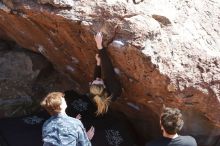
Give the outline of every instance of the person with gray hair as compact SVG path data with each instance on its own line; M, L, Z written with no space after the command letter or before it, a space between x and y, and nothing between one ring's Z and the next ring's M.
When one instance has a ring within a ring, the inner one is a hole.
M179 109L175 108L165 107L167 108L164 108L162 113L160 117L160 125L162 132L162 134L163 136L150 142L145 145L148 146L197 146L196 140L193 137L189 136L182 136L177 133L182 129L182 128L184 124L183 118L181 113Z

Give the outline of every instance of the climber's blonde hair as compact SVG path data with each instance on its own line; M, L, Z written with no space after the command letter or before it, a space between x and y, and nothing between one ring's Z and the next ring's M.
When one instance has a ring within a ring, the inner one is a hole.
M108 94L105 89L103 85L97 84L92 84L90 87L90 93L91 93L93 97L93 101L96 103L97 107L96 115L100 115L106 113L108 111L108 107L110 103L110 99L112 98L108 97Z

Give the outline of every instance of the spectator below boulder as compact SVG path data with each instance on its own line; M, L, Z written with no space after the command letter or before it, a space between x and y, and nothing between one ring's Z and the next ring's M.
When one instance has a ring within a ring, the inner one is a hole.
M74 117L79 113L82 115L82 122L87 130L92 124L95 128L95 134L91 142L93 146L134 146L138 145L137 142L135 133L132 128L125 116L121 113L110 110L106 115L96 117L95 112L96 111L95 106L86 95L80 95L73 90L65 91L65 97L68 107L66 111L69 116ZM42 126L45 120L49 119L49 116L46 111L41 111L41 112L27 116L20 117L16 118L9 118L0 120L0 146L38 146L43 145L41 135Z

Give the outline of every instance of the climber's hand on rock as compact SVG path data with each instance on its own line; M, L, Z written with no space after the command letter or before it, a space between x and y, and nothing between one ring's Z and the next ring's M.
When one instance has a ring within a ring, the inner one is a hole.
M97 47L99 50L103 48L102 43L103 36L101 32L98 32L95 36L94 38L96 42Z

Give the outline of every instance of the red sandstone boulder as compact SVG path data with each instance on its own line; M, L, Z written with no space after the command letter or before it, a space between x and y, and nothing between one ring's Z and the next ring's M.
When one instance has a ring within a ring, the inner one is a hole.
M183 110L187 122L184 129L189 134L197 135L202 142L202 136L210 135L214 144L214 138L220 134L220 91L220 19L219 15L220 11L220 4L218 0L189 1L187 0L181 1L177 0L171 1L166 0L162 1L153 0L149 1L113 0L95 0L91 1L87 0L76 0L72 1L66 0L38 0L38 2L33 0L26 1L22 0L8 0L0 3L0 28L5 31L8 36L22 46L31 50L42 54L59 70L71 76L78 84L77 90L84 92L88 91L88 83L92 78L93 69L95 62L94 56L97 51L95 45L93 38L94 33L101 30L104 34L104 44L107 46L114 65L123 85L124 91L123 96L112 106L126 113L131 119L138 119L139 124L135 124L137 129L144 135L157 135L158 132L149 134L147 128L157 129L159 125L155 124L163 104L177 107ZM194 129L190 125L196 121L199 124ZM209 129L201 132L200 129ZM132 120L136 123L138 120Z

